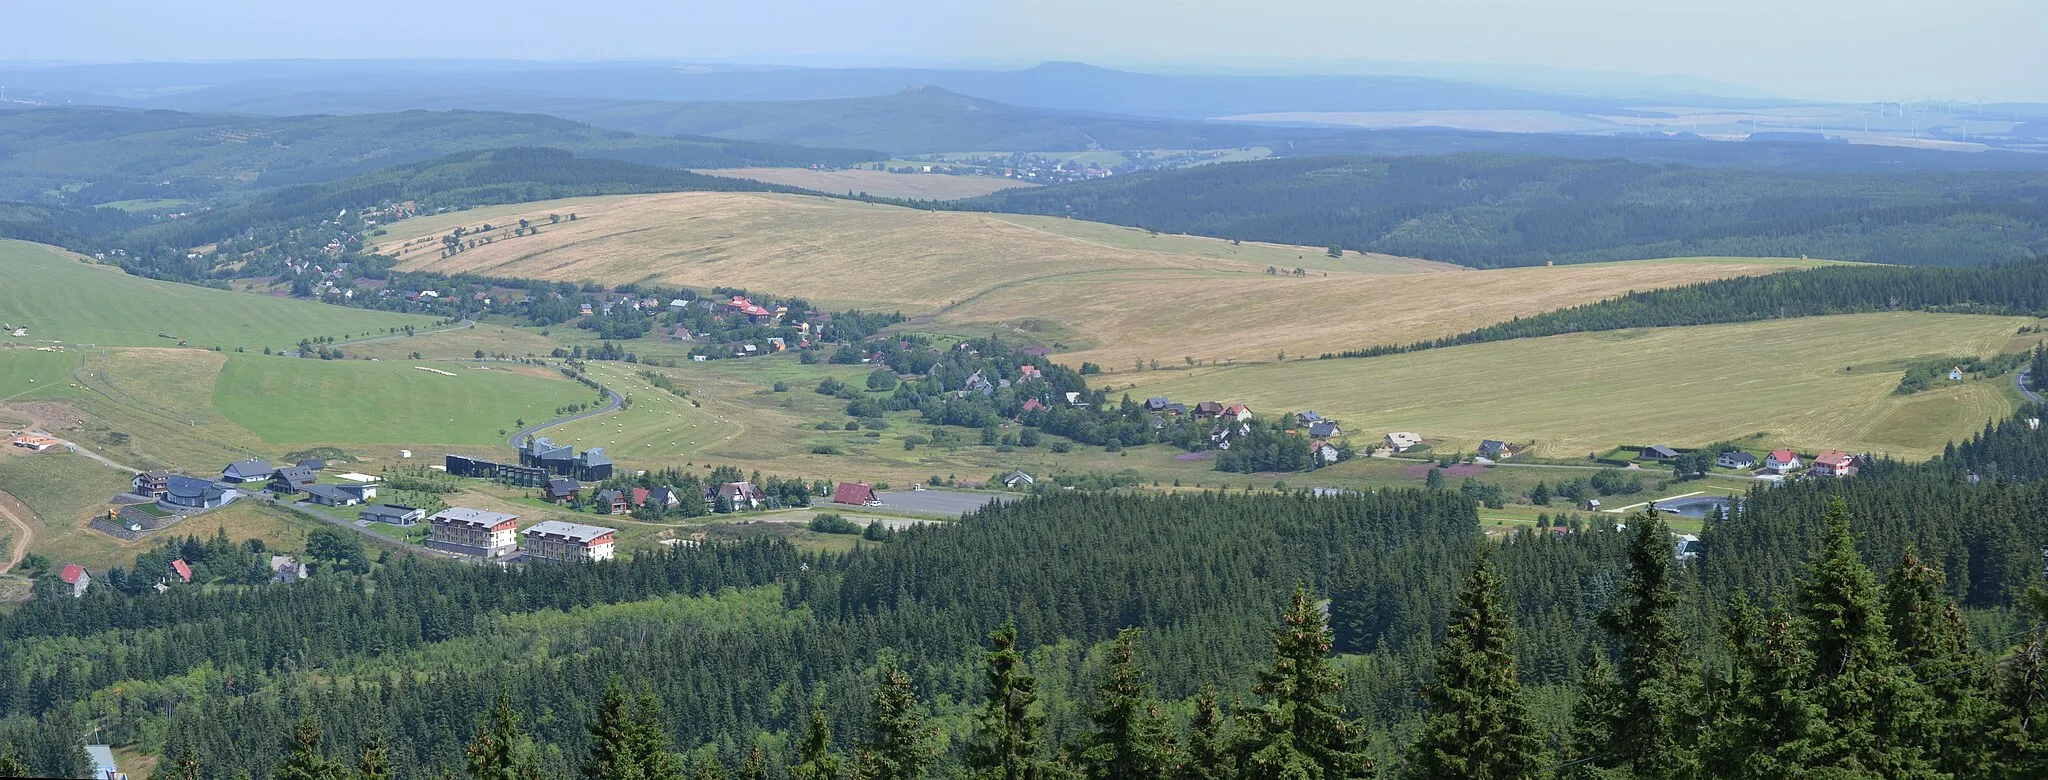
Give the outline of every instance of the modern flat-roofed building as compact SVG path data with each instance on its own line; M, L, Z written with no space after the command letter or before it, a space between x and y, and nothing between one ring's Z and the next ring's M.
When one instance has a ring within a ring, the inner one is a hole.
M517 549L517 515L508 514L463 507L452 507L430 517L431 529L428 546L449 552L488 558L498 558L510 555Z
M526 556L532 560L560 562L609 560L613 557L615 529L553 520L539 523L524 530Z

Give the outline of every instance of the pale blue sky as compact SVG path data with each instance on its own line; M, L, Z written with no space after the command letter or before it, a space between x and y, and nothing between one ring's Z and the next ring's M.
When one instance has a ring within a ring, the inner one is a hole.
M121 61L279 58L480 57L527 59L803 59L845 57L903 61L960 58L1021 62L1063 58L1113 66L1170 63L1191 71L1208 62L1236 66L1289 62L1303 70L1337 70L1303 61L1485 63L1696 76L1795 96L1840 99L2048 100L2048 0L1230 0L484 0L67 0L10 4L0 36L0 60Z

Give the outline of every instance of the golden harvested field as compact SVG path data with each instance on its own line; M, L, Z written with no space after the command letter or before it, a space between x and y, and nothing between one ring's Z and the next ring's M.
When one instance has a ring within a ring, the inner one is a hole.
M876 197L945 200L975 197L1010 188L1038 186L1028 182L993 177L932 174L903 174L872 170L816 170L801 168L741 168L737 169L705 169L694 171L701 174L753 180L831 193L865 193Z
M733 286L801 296L826 306L903 311L931 329L976 332L1014 328L1051 336L1062 360L1128 368L1136 361L1272 360L1279 353L1312 354L1434 337L1627 292L1819 263L1768 259L1708 258L1483 271L1424 261L1378 256L1327 257L1321 249L1250 244L1187 236L1154 236L1140 230L1053 218L927 211L812 197L729 193L676 193L565 200L486 208L395 223L379 251L399 254L402 268L601 283L654 282L698 287ZM543 225L541 234L515 238L500 227L491 242L444 260L436 237L458 226L503 225L523 216ZM546 225L547 214L571 214L579 219Z
M1339 420L1357 441L1375 440L1388 430L1411 430L1444 442L1437 449L1472 451L1481 438L1535 443L1544 456L1571 457L1625 443L1699 446L1765 431L1768 441L1812 451L1827 447L1921 459L2012 410L2009 376L1962 383L1910 396L1893 396L1903 360L1931 356L1997 353L2030 318L1893 313L1806 318L1753 323L1583 334L1507 341L1381 357L1123 375L1140 384L1132 395L1167 395L1177 400L1245 402L1263 414L1312 409Z

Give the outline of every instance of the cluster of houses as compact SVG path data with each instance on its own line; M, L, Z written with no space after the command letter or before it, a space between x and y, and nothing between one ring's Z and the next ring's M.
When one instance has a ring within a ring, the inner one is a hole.
M270 557L271 583L290 583L308 579L312 573L310 567L291 555L275 554ZM83 566L68 563L59 572L59 580L69 588L69 595L74 598L83 597L90 587L93 578ZM194 570L188 562L181 558L170 561L170 577L184 584L191 584L194 580ZM172 588L167 582L160 580L153 588L160 594L167 592Z
M616 529L554 520L544 521L520 530L517 515L464 507L452 507L430 516L431 530L426 546L446 552L496 560L508 560L519 556L528 561L565 562L610 560L614 555Z
M1716 460L1716 465L1724 468L1749 471L1754 476L1784 476L1798 474L1819 477L1852 477L1858 472L1858 457L1839 450L1826 450L1815 456L1810 466L1792 449L1778 449L1769 453L1761 460L1746 452L1734 450L1721 453Z

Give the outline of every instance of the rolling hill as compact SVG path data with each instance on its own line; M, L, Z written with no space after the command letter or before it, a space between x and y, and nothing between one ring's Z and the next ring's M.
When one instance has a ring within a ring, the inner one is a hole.
M1966 265L2018 259L2048 250L2048 174L1933 173L1833 174L1690 168L1619 161L1474 154L1436 157L1326 157L1229 163L995 194L959 203L956 207L1051 215L1236 239L1341 247L1489 267L1696 255L1803 256L1921 265Z
M473 111L419 111L341 116L258 117L81 107L0 111L0 199L88 205L142 201L205 200L250 191L326 181L457 152L510 147L552 147L584 155L672 167L714 168L760 166L845 165L882 158L874 152L839 149L807 149L772 143L705 138L658 138L605 129L551 116Z
M751 288L804 297L820 305L901 311L920 318L912 328L986 333L998 329L1058 346L1065 360L1128 366L1134 361L1267 360L1282 350L1295 355L1433 337L1639 289L1778 270L1802 263L1730 259L1469 272L1447 265L1379 255L1331 258L1318 249L1165 235L1094 223L1029 216L939 212L804 196L731 193L679 193L497 206L395 223L376 250L398 256L398 268L615 284L634 282ZM580 218L537 235L508 236L444 259L434 238L456 228L573 210Z

